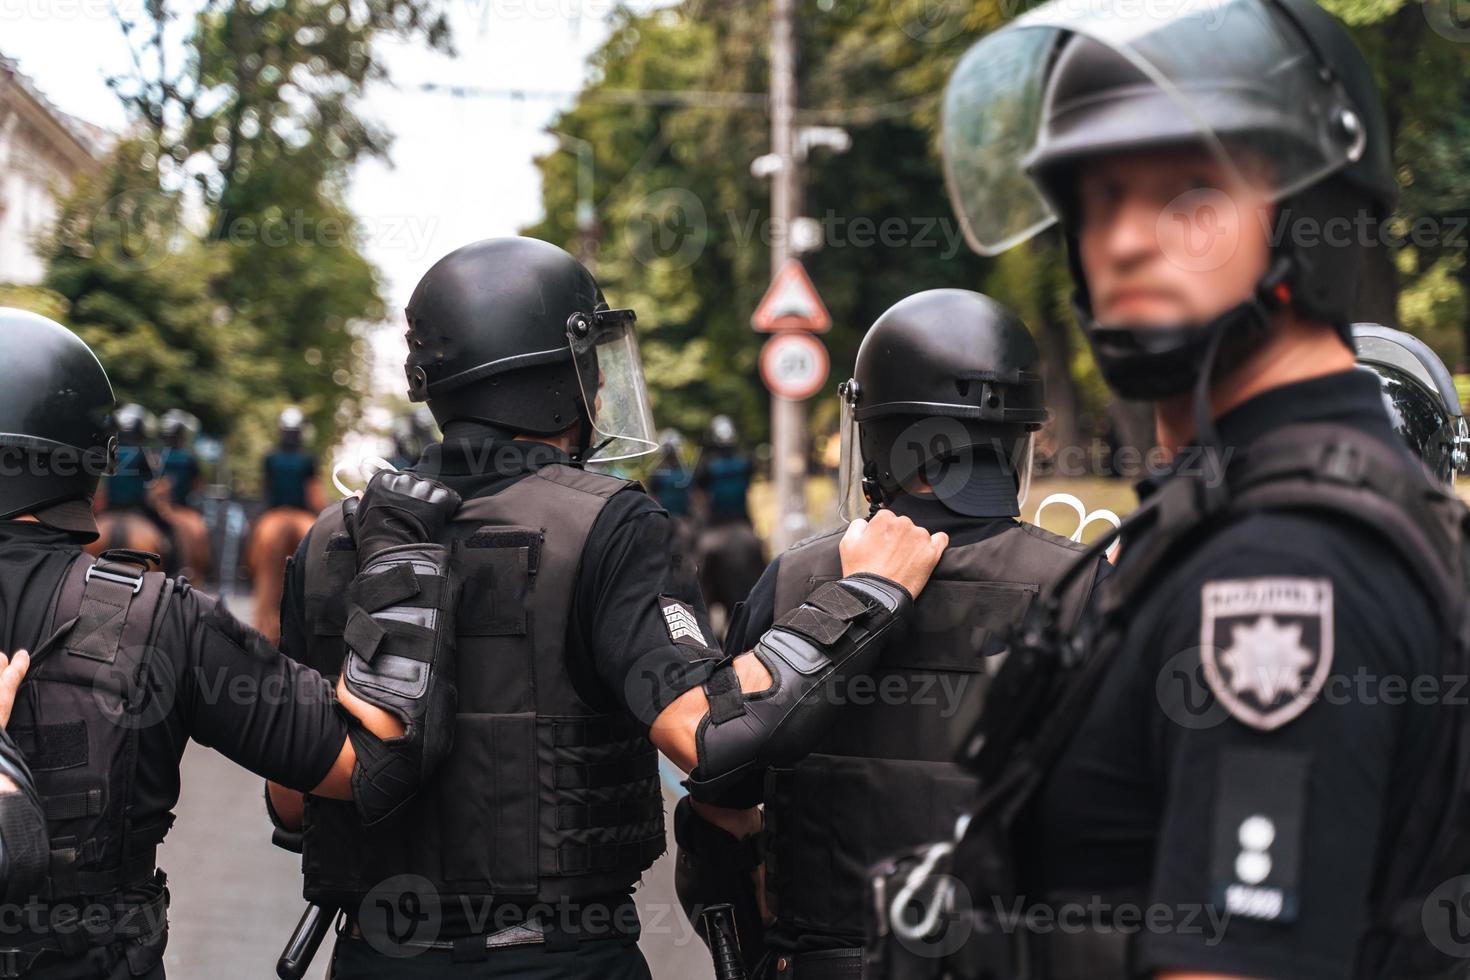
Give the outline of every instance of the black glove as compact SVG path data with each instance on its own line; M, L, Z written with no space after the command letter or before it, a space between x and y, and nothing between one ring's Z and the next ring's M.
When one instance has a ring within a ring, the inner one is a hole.
M348 652L343 671L345 686L356 696L395 715L405 724L405 735L382 742L358 724L349 730L359 760L353 774L354 800L364 823L376 823L406 803L452 749L457 693L455 682L455 630L459 585L451 569L449 549L437 541L461 502L457 494L445 486L409 473L382 472L373 477L356 512L358 574L348 589L349 614L344 634Z
M455 491L438 482L412 473L383 470L373 476L355 510L355 535L360 570L379 552L396 545L430 543L438 540L443 529L460 507L461 498Z

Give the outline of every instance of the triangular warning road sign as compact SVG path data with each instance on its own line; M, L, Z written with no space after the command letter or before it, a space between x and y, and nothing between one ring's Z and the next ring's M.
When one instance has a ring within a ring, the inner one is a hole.
M790 258L776 275L752 317L752 325L757 332L804 331L821 334L831 328L831 317L800 260Z

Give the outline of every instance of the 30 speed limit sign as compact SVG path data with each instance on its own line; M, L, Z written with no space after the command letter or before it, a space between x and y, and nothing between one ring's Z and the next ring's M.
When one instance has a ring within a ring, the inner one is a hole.
M820 340L808 333L783 333L772 337L765 345L761 353L760 364L762 379L770 391L776 396L793 401L805 400L820 390L827 380L829 368L828 354Z

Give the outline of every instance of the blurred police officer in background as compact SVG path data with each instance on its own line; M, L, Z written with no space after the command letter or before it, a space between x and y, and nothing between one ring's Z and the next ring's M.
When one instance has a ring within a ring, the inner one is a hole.
M852 379L843 385L841 496L847 518L882 508L949 537L951 543L906 627L887 640L872 674L849 686L839 719L805 759L763 774L765 897L775 922L763 939L753 877L753 847L697 817L686 800L675 815L680 849L677 882L686 911L725 899L740 910L741 949L760 976L861 977L868 869L889 853L951 834L974 794L975 781L952 760L976 720L1008 633L1040 592L1048 590L1087 547L1017 520L1029 489L1033 436L1048 418L1036 345L1016 314L977 292L940 288L906 297L880 316L861 342ZM800 604L813 585L841 575L841 528L797 544L769 566L732 624L728 646L741 650ZM1106 561L1094 557L1091 571L1066 590L1060 619L1071 628Z
M1470 432L1454 380L1447 367L1427 344L1409 333L1375 324L1353 324L1352 334L1359 365L1377 376L1388 415L1395 432L1443 484L1454 487L1456 475L1470 466Z
M263 495L266 509L287 508L319 513L325 506L324 490L321 483L318 458L303 445L305 418L300 407L288 406L279 413L277 443L263 460Z
M304 816L306 897L347 916L333 959L332 977L648 977L631 890L665 848L664 811L655 745L688 772L698 799L733 809L744 775L822 731L830 715L821 691L874 653L876 640L903 616L945 544L898 517L859 527L846 553L848 577L815 590L800 623L774 626L753 657L722 657L689 569L675 559L669 517L636 484L582 468L585 463L630 458L656 447L630 310L610 309L592 275L563 249L530 238L507 238L469 244L438 261L420 281L407 307L409 393L430 406L445 438L425 452L416 470L454 488L466 501L449 526L429 539L448 556L434 566L464 585L459 607L412 621L456 647L459 667L454 749L435 783L395 819L367 828L352 808L311 797ZM398 592L355 595L344 588L345 569L355 565L340 508L330 508L313 529L294 560L283 608L283 643L289 653L332 674L365 611Z
M91 500L116 451L113 391L92 350L60 324L26 312L0 308L0 358L13 377L0 416L0 648L30 662L8 728L29 768L46 815L48 840L43 842L44 882L7 911L7 929L0 941L0 976L50 978L162 978L168 892L155 860L179 796L179 760L191 737L264 777L354 803L364 820L376 821L403 802L441 754L420 703L446 691L427 658L414 692L354 654L357 673L338 687L343 711L323 677L287 659L230 616L219 601L149 569L151 555L112 550L95 559L80 550L98 535ZM392 540L402 519L396 495L387 491L366 508L355 530L373 540ZM23 833L0 824L7 847ZM14 782L23 768L5 763Z
M1459 717L1434 700L1359 692L1352 679L1415 681L1464 672L1463 650L1454 642L1465 603L1458 535L1464 512L1407 452L1386 415L1376 378L1355 369L1350 325L1363 259L1397 198L1384 115L1369 69L1341 24L1307 0L1233 0L1197 10L1047 4L983 40L962 59L945 93L943 144L951 194L972 244L991 255L1058 223L1074 277L1076 312L1104 378L1119 396L1153 401L1160 444L1174 455L1169 472L1141 486L1141 508L1126 522L1118 570L1101 586L1097 614L1073 643L1045 615L1027 623L992 689L993 699L1038 697L1037 727L999 730L982 721L965 757L983 775L982 793L954 862L978 911L1042 906L1071 928L977 932L949 967L962 975L1028 973L1043 977L1210 976L1432 976L1449 965L1427 937L1429 892L1464 869L1457 800L1464 775ZM923 932L890 904L890 936Z
M696 549L701 587L722 636L728 627L734 606L750 592L766 563L765 551L752 526L748 508L748 497L755 469L750 457L741 451L739 431L731 418L723 414L714 416L707 427L703 448L694 473L698 517L702 523L697 536Z

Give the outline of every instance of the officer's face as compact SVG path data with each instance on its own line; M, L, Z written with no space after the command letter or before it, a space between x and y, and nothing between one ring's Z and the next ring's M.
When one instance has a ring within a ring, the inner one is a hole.
M1263 187L1231 175L1226 166L1201 147L1128 152L1088 162L1078 181L1079 253L1095 317L1100 323L1139 326L1169 326L1206 321L1248 298L1268 266L1272 204Z

